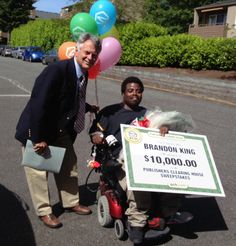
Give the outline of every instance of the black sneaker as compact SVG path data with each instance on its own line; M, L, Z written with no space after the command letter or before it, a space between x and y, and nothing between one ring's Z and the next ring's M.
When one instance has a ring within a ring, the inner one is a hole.
M166 219L166 223L167 225L174 224L183 224L191 221L194 217L191 213L187 212L178 212Z
M168 235L169 235L170 231L170 228L168 227L166 227L162 230L157 230L149 229L145 232L144 239L147 240L156 240L164 237Z
M138 227L130 226L129 229L129 237L131 241L135 244L141 244L143 243L144 235L145 232L143 227Z

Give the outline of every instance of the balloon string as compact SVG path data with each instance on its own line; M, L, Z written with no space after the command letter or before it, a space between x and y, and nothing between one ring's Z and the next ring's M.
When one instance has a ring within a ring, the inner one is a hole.
M89 113L89 123L87 128L86 130L88 134L89 132L89 130L91 126L93 121L95 118L95 114L93 113ZM100 106L97 104L99 104L98 95L97 80L95 77L95 94L96 102L96 106Z
M95 78L95 93L96 101L96 105L99 106L98 94L97 83L97 78Z

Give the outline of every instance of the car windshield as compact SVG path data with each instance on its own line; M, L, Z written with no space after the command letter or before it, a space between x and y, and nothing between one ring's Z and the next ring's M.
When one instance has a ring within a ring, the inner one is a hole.
M36 51L41 52L42 52L41 48L37 47L33 48L30 50L34 51L38 52Z
M56 55L57 55L57 50L54 50L54 48L51 52L51 54Z

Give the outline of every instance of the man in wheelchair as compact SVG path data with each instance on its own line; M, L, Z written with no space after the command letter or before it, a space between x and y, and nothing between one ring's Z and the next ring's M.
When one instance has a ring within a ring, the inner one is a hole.
M127 189L126 176L122 158L122 156L119 157L122 146L120 124L130 124L136 119L138 119L144 116L146 112L146 108L139 106L142 100L142 96L144 89L142 81L136 77L128 77L121 83L121 92L123 99L121 103L114 104L106 107L101 110L94 121L90 129L91 140L97 150L96 160L106 165L102 165L102 172L110 183L111 185L115 185L117 179L119 185L126 194L127 202L127 208L125 212L128 222L128 227L130 240L135 244L142 244L146 231L147 225L154 228L158 227L161 231L166 225L173 223L185 223L191 220L194 217L188 213L182 214L177 212L181 205L182 195L176 194L157 193L153 195L151 192L137 191L132 191ZM167 126L160 126L159 128L162 136L164 136L169 130Z

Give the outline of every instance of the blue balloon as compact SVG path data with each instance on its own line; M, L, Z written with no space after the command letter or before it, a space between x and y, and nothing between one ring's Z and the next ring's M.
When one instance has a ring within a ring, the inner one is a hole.
M115 6L109 1L107 0L100 0L96 2L95 2L90 9L90 15L94 18L96 23L97 23L98 29L98 33L101 35L109 31L115 23L116 21L116 15L117 15Z

